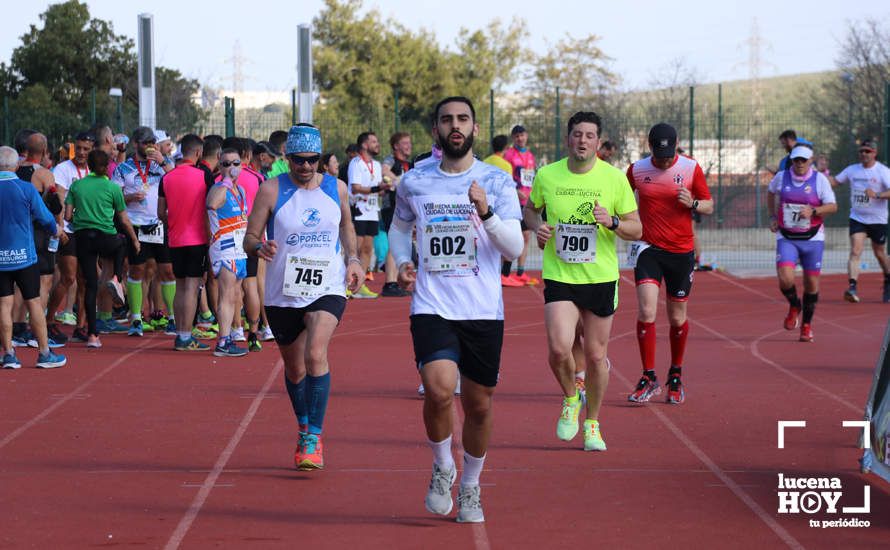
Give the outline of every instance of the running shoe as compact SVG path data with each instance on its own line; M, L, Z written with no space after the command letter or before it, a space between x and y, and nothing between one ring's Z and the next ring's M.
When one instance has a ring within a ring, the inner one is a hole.
M108 319L103 322L104 327L99 327L97 320L97 327L99 330L100 334L106 334L110 333L119 334L128 333L129 329L127 325L123 324L112 318L113 319Z
M209 350L209 346L199 341L193 337L190 337L186 339L182 339L177 335L174 342L174 349L177 351L204 351Z
M167 324L165 328L165 335L178 335L175 322L174 318L169 318Z
M126 298L123 287L116 279L112 279L106 282L106 286L110 293L112 297L113 301L113 305L117 307L124 305Z
M98 349L102 347L102 344L100 340L99 336L92 336L91 334L88 338L86 345L87 348L91 348Z
M423 396L425 395L425 389L423 383L420 383L420 384L417 391L418 395Z
M530 277L524 273L522 274L515 273L510 276L510 277L524 285L528 284L530 280Z
M3 355L2 362L2 369L17 369L21 368L21 364L14 353L8 352Z
M48 338L48 347L52 349L56 349L58 348L65 347L66 343L58 342L52 338ZM32 341L35 343L32 346L29 340L29 346L34 348L38 347L36 339Z
M61 331L56 323L50 323L47 327L48 337L55 341L55 342L63 344L67 343L69 338Z
M844 293L844 299L849 302L854 303L859 303L860 299L858 296L856 287L850 286ZM886 284L885 287L886 290Z
M576 396L575 400L567 397L563 399L563 404L561 413L557 425L557 435L560 440L569 441L575 437L579 430L579 426L578 422L579 414L582 405L580 397Z
M200 327L195 327L192 331L192 337L196 339L202 340L213 339L217 338L218 334L216 331L206 330Z
M887 279L885 275L885 279L883 284L883 288L882 299L883 303L890 303L890 279Z
M456 519L458 523L481 523L485 521L481 503L481 490L479 484L471 485L465 485L461 484L459 488L458 499L459 510Z
M67 360L64 355L56 354L50 350L45 353L39 353L36 365L37 368L46 369L58 368L64 366Z
M169 319L165 315L161 313L160 317L154 318L151 321L152 328L156 331L166 331L166 329L169 324ZM157 315L158 313L154 314Z
M75 326L77 323L77 317L71 312L64 311L56 313L54 317L55 321L64 324L62 325Z
M502 287L520 287L525 286L524 283L518 281L511 276L507 277L501 275L501 281Z
M39 347L36 337L30 329L26 329L22 334L22 338L26 341L27 347L35 348Z
M13 335L12 339L12 343L13 347L29 347L28 340L29 335L27 331L23 331L17 335Z
M596 420L588 419L584 421L583 429L584 447L584 451L605 451L607 448L605 443L602 437L599 422Z
M378 294L370 290L366 285L362 285L356 292L354 292L352 297L358 299L370 299L377 298Z
M296 447L294 453L294 464L295 468L300 469L300 464L302 463L304 455L304 447L303 440L306 434L306 432L302 429L300 429L299 436Z
M528 281L526 283L527 286L534 286L539 285L541 281L538 279L534 277L528 277Z
M88 341L88 336L85 329L82 327L77 327L73 332L71 337L69 340L70 342L79 343L83 343Z
M398 286L398 284L394 282L388 282L390 283L385 283L381 291L380 295L384 297L406 297L411 295L408 292Z
M235 329L232 329L230 334L233 341L240 342L245 342L248 340L245 336L243 327L239 327Z
M266 341L270 341L274 340L274 335L270 327L266 326L261 328L258 334L259 339L264 342Z
M801 325L799 341L803 342L814 342L814 334L810 323L805 323Z
M199 314L198 319L198 324L212 324L216 323L216 319L213 314L209 311Z
M224 343L218 343L215 348L214 353L215 356L224 357L240 357L245 355L248 353L247 349L237 346L233 339L229 336Z
M681 380L680 372L673 367L672 366L668 374L667 393L666 402L670 404L682 404L685 400L685 390Z
M134 319L131 323L130 327L128 331L128 336L135 337L143 337L143 322L139 319Z
M323 447L321 435L311 434L305 434L302 439L302 458L298 465L298 469L303 470L315 470L324 468L323 452Z
M457 474L455 466L448 470L444 470L434 463L433 466L431 479L425 499L425 507L428 512L440 515L446 515L450 513L453 507L453 502L451 492Z
M259 341L256 333L251 332L248 336L248 348L249 352L258 352L262 350L262 345Z
M586 405L586 394L585 379L575 377L575 387L579 394L582 402L582 405Z
M628 397L628 401L641 403L649 401L652 397L661 394L661 388L658 384L656 377L644 374L639 381L635 389Z
M367 271L366 273L365 280L374 282L374 273L371 271Z
M787 330L793 330L799 326L800 320L800 308L789 306L789 310L784 321L784 328Z

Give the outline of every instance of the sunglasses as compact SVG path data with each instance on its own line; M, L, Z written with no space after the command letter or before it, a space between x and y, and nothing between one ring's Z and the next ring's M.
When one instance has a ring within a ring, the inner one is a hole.
M876 153L875 152L875 151L870 149L861 149L857 152L860 154Z
M156 144L156 140L152 139L153 140L149 140L141 141L140 144L145 145L154 145Z
M310 164L314 164L320 162L321 155L316 155L309 157L303 157L295 155L288 155L288 159L297 165Z
M238 166L242 165L240 160L235 160L237 161L224 161L219 164L223 167Z

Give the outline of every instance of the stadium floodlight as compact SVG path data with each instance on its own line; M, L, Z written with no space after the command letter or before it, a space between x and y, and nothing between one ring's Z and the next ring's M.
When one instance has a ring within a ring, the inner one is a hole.
M313 85L312 74L311 33L311 27L307 24L302 24L298 26L298 63L299 121L303 122L312 123L313 115L312 109L313 105L312 90Z
M137 55L138 65L139 113L140 125L154 128L156 124L155 68L154 64L153 15L148 13L138 14L137 22L138 36L138 51Z

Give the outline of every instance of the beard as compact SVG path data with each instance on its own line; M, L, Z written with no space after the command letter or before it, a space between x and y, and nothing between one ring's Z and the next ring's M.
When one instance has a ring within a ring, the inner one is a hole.
M472 133L466 137L461 134L464 138L462 145L458 147L456 147L449 142L449 136L444 136L440 133L437 133L437 141L444 154L442 155L452 158L463 158L472 147L474 142L474 137ZM461 132L451 131L452 134Z

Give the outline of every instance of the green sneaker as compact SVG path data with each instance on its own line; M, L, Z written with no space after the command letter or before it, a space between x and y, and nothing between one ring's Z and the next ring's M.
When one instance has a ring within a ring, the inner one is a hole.
M601 435L599 423L597 420L591 420L589 419L584 421L583 426L584 448L585 451L605 451L607 447Z
M192 337L196 339L201 340L216 339L218 334L218 333L213 331L207 330L198 327L194 327L192 331Z
M577 393L573 398L563 398L563 405L561 414L557 424L557 435L559 439L566 441L572 440L577 434L579 430L578 419L582 404L580 398Z
M262 350L262 345L259 341L256 333L249 333L247 340L248 342L248 348L249 352L258 352Z

